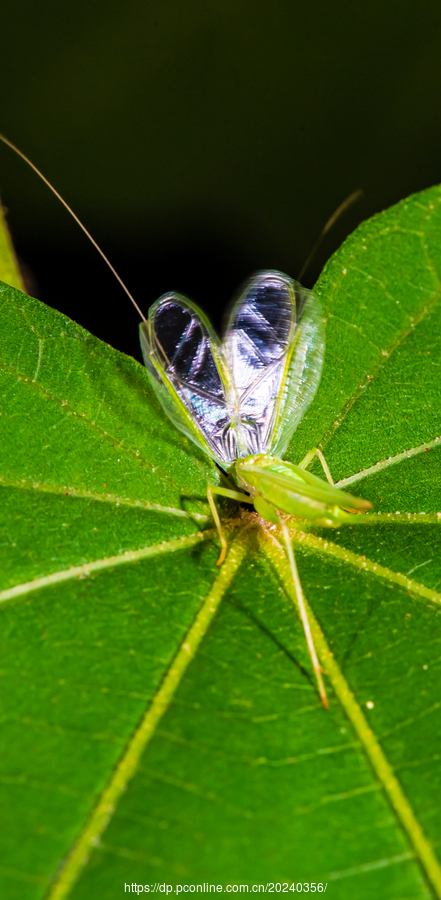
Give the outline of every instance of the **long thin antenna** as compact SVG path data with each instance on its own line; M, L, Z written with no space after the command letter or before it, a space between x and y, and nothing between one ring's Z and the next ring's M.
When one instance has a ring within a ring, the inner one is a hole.
M3 135L0 132L0 140L16 153L22 159L27 163L52 192L63 205L81 229L98 252L131 301L143 321L147 320L133 297L117 272L105 254L89 232L71 208L49 181L27 156L16 146Z
M342 203L340 205L327 222L316 241L305 262L298 277L298 281L302 281L301 280L315 254L323 238L342 214L363 195L363 189L357 189L349 195L349 197Z

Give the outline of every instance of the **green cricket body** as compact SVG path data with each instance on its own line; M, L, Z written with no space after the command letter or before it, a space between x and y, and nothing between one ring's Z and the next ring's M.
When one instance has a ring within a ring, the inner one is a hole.
M328 527L360 520L359 514L372 504L334 488L328 472L328 482L305 471L314 453L297 465L284 461L282 457L297 426L311 402L319 385L325 349L323 314L315 296L282 273L271 271L259 273L250 280L232 309L223 341L218 338L206 317L197 306L178 294L163 295L150 309L148 321L140 325L141 345L152 386L165 411L175 425L223 469L239 490L209 486L208 497L217 528L221 530L212 495L222 495L238 501L252 502L258 514L266 521L279 524L281 514Z
M223 341L218 338L206 317L196 305L177 294L164 295L150 308L148 321L140 325L141 346L152 387L165 412L176 426L211 458L233 483L231 487L207 485L207 497L222 547L217 566L224 562L227 546L214 496L223 496L240 503L252 503L262 520L279 525L292 575L297 604L323 707L329 707L321 670L315 649L286 519L291 516L304 523L330 527L363 520L362 514L372 504L335 488L321 452L314 448L298 466L282 459L294 432L316 393L320 380L325 349L323 316L320 305L314 295L280 272L260 272L250 280L232 309ZM306 470L315 455L319 457L328 480L324 481Z
M365 510L372 506L369 502L351 495L336 488L297 465L266 454L259 454L242 459L236 460L232 467L232 473L238 485L249 493L256 510L264 520L277 524L281 521L277 511L304 520L308 520L319 526L332 527L344 523L352 523L360 518L346 509Z

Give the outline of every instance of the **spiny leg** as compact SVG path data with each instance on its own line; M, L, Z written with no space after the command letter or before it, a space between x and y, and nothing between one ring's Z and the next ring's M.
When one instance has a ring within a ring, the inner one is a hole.
M335 486L328 466L325 458L322 452L317 448L312 448L312 450L308 452L302 461L298 464L300 469L301 468L306 470L314 458L318 458L322 466L325 475L328 482L333 486Z
M219 514L215 503L213 495L221 495L237 501L249 503L251 498L243 493L224 488L209 485L207 488L207 497L219 537L221 544L221 552L216 564L218 567L224 561L227 549L227 544L222 527Z
M297 603L304 630L306 640L314 671L317 681L320 697L323 705L326 709L330 709L322 677L322 671L318 659L314 645L304 600L303 592L291 543L288 528L282 520L281 524L285 545L293 580Z

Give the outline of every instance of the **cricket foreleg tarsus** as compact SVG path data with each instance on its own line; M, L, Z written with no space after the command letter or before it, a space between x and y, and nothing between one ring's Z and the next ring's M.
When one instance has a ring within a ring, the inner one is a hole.
M207 486L207 498L219 537L221 544L221 552L216 564L218 567L222 564L225 558L227 550L227 543L222 526L218 510L213 495L225 496L238 502L249 502L250 498L246 495L240 492L216 486Z
M316 454L321 464L326 477L329 483L334 487L334 481L332 477L328 466L325 458L322 452L317 448L316 450Z
M322 452L319 448L314 447L311 451L308 452L302 461L298 464L300 468L307 469L312 461L316 458L320 461L323 471L329 484L335 487L335 485L325 458Z
M281 524L284 541L292 575L297 604L302 623L309 652L314 672L316 678L321 701L325 709L329 709L329 705L322 677L322 670L317 655L314 644L309 621L302 588L293 551L288 528L282 520Z

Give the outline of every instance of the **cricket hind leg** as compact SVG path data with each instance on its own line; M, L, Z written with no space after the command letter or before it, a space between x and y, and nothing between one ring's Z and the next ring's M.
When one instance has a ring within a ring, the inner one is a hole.
M335 484L324 456L320 449L315 447L310 451L308 452L302 461L298 464L300 468L307 469L312 461L317 457L320 462L328 483L335 487Z
M281 526L287 555L292 575L297 604L303 626L308 649L317 683L321 701L325 709L329 709L329 705L322 677L322 672L313 641L310 625L304 600L303 590L301 584L297 568L295 557L290 539L289 532L285 522L281 521Z
M207 488L207 498L219 537L221 544L221 552L216 564L218 567L222 564L225 558L227 550L227 542L223 530L218 510L214 499L214 495L220 495L235 500L239 503L250 503L250 497L243 493L225 488L209 485Z

